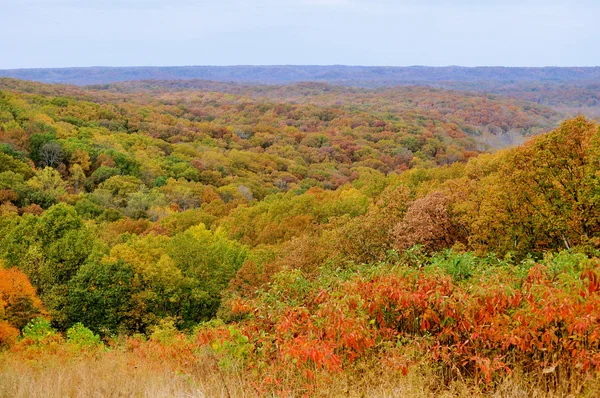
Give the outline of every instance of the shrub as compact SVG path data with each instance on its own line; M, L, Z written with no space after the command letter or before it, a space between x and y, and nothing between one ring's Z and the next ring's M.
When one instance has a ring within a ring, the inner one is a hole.
M98 346L102 344L98 335L93 333L92 331L79 322L79 323L74 324L71 328L67 330L67 341L71 344L75 345L79 348L93 348Z
M164 344L168 344L173 342L179 333L172 319L161 319L158 325L151 327L151 332L150 339Z
M56 342L60 342L62 338L52 326L48 319L41 317L37 317L31 321L23 328L22 333L21 344L27 346L33 346L42 347Z

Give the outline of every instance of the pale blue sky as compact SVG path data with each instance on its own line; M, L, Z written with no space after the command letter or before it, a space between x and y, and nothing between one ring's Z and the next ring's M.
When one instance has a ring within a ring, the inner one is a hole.
M0 0L0 68L87 66L117 66L313 64L383 65L396 66L421 65L439 66L450 65L475 66L487 65L520 66L600 66L600 0L306 0L169 0Z

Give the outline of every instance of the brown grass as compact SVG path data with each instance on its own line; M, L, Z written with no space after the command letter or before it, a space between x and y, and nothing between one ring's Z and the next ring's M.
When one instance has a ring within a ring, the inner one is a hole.
M228 393L225 384L217 374L192 375L173 372L167 368L160 369L154 364L145 363L142 358L138 358L123 352L112 352L86 358L71 358L65 359L55 356L46 356L30 362L11 356L0 357L0 397L21 398L109 397L220 397L231 395L242 396L245 395L234 389Z
M168 365L146 360L130 352L114 350L81 356L68 356L52 354L41 354L33 360L21 355L10 353L0 354L0 397L12 398L121 397L254 397L258 395L249 381L251 377L235 371L224 372L217 370L210 358L192 365L185 373L172 371ZM326 397L371 397L376 398L409 397L421 398L438 397L444 398L459 397L537 398L548 397L600 397L600 383L596 380L589 380L584 387L573 390L572 385L559 386L552 392L540 385L539 380L529 380L515 372L493 389L484 392L472 382L454 382L444 386L433 371L424 368L411 370L407 376L389 372L374 364L374 368L357 369L353 374L346 373L334 375L317 376L317 390L311 396ZM294 376L290 374L291 384Z

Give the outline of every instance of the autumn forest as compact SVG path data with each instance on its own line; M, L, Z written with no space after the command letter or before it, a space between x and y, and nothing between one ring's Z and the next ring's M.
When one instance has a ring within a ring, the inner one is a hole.
M593 82L518 81L471 86L466 81L374 86L309 82L267 84L197 80L142 80L80 86L0 78L0 397L57 396L213 396L217 397L258 396L598 396L600 392L600 115L600 92Z

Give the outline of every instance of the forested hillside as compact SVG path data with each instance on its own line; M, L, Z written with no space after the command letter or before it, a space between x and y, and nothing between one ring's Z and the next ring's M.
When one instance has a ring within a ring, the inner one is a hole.
M63 382L63 395L73 394L68 383L92 393L109 374L164 379L170 395L198 392L211 396L399 395L488 394L511 388L526 394L596 394L600 389L596 371L600 370L600 194L600 127L582 116L560 122L562 115L547 107L521 99L420 87L356 89L312 83L287 86L250 86L205 82L144 82L78 88L0 78L0 396L13 396L54 377L53 370L84 365L97 376ZM45 367L28 366L31 358ZM141 394L131 382L131 395Z
M239 85L257 84L270 85L293 85L305 82L340 85L348 87L385 88L415 86L491 94L526 100L554 108L562 113L574 116L580 113L596 118L600 116L600 88L598 84L600 77L600 67L544 67L540 68L506 67L461 67L457 66L439 67L414 66L410 67L380 67L335 65L321 66L281 65L277 66L197 66L175 67L103 67L0 70L0 76L50 83L85 85L104 85L124 82L123 86L136 87L147 85L176 88L193 87L204 90L228 91L245 89ZM245 87L246 91L257 92L256 87ZM272 93L277 90L263 88L259 90Z
M451 81L423 81L407 82L401 85L391 85L372 89L366 89L357 87L333 85L325 83L307 82L285 86L269 85L254 85L250 86L238 83L227 83L193 79L185 80L147 80L99 85L92 85L93 88L120 92L154 92L190 90L202 90L215 91L302 102L315 100L319 95L321 102L325 100L335 103L352 99L371 100L377 101L381 95L389 99L400 96L400 101L402 93L413 92L422 94L431 93L435 98L435 89L441 89L446 93L450 90L455 90L455 94L463 98L476 93L484 94L493 99L503 98L508 102L508 98L527 101L513 102L523 107L531 107L533 103L550 108L562 114L572 115L583 114L596 118L600 116L600 87L596 81L533 80L529 81L501 80Z

